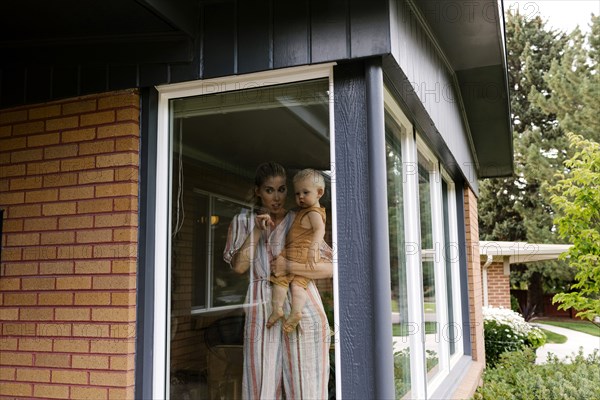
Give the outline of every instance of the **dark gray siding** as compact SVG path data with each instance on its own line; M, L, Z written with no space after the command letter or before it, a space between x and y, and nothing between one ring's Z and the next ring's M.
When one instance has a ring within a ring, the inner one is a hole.
M476 192L478 187L476 170L476 161L473 157L470 137L461 106L460 97L451 71L440 55L440 51L431 40L408 5L403 0L391 0L391 37L393 62L388 60L388 69L396 85L397 92L409 106L408 112L418 131L430 145L453 175L458 171L464 176Z
M190 36L183 32L160 32L134 36L108 32L100 39L82 39L77 37L51 42L29 42L26 47L11 46L2 49L4 57L0 63L0 108L48 101L56 99L127 88L144 87L253 72L286 67L359 58L387 54L391 51L389 28L388 0L302 0L294 1L256 0L199 1L199 16L194 36Z

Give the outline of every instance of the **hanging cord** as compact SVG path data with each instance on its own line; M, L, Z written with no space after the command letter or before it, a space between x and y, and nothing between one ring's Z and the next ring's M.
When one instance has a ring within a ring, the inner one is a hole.
M178 186L176 206L176 221L172 236L175 237L179 233L183 226L185 215L183 196L183 186L184 182L183 169L183 156L182 152L183 146L182 139L183 131L182 127L183 123L183 120L180 120L179 129L179 139L178 148L179 152L178 157ZM180 217L180 212L181 214L181 220Z

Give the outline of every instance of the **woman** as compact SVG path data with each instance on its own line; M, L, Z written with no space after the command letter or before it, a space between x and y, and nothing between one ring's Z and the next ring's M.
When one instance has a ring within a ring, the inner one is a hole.
M250 276L245 305L244 368L242 389L243 399L280 399L284 391L286 399L326 399L328 391L327 387L329 375L329 327L320 296L312 281L307 289L308 297L298 329L288 335L281 327L281 320L267 330L266 324L271 311L271 289L269 278L272 268L276 268L278 274L299 272L311 279L332 277L331 254L324 254L321 261L314 270L308 272L303 264L290 262L279 256L285 244L285 238L296 214L285 209L287 190L285 169L277 163L263 163L256 170L254 194L258 205L266 214L241 213L234 218L230 226L224 258L238 274L249 272ZM290 295L283 306L286 313L290 311Z

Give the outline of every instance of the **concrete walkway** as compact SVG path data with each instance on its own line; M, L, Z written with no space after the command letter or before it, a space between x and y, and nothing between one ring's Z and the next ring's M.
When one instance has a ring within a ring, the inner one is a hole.
M565 336L568 338L567 342L560 344L547 344L537 349L536 364L546 363L548 353L556 355L559 359L563 360L572 355L578 353L580 346L583 350L583 354L587 356L592 353L595 349L600 349L600 337L595 336L579 332L574 330L533 322L533 324L542 328Z

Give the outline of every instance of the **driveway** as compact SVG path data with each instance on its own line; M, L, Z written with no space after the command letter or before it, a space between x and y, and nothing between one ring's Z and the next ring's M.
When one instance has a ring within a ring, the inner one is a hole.
M568 329L535 322L534 325L538 326L542 328L565 336L568 338L567 342L560 344L547 344L537 349L536 363L539 364L546 362L548 353L552 353L562 360L566 359L567 357L577 353L581 347L585 356L589 355L596 349L600 349L600 337L595 336Z

